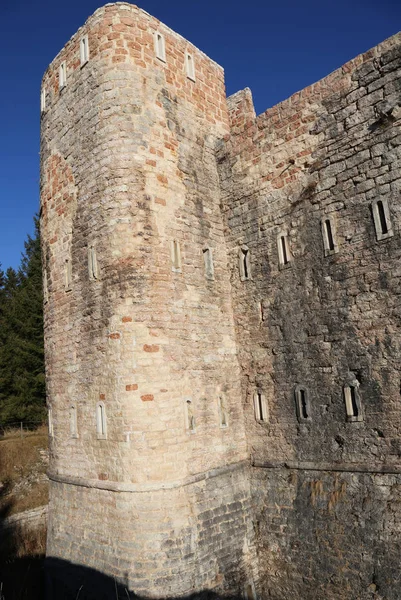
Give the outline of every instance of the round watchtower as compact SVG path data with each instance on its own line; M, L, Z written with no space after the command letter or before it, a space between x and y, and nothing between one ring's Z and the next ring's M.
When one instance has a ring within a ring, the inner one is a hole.
M48 556L118 578L128 590L151 597L178 596L209 588L238 593L252 581L252 535L248 515L249 493L246 471L246 447L223 224L214 143L229 132L223 69L178 35L135 6L119 2L99 8L56 57L43 78L41 97L41 227L43 243L46 365L51 448ZM76 583L71 575L65 585L75 599Z

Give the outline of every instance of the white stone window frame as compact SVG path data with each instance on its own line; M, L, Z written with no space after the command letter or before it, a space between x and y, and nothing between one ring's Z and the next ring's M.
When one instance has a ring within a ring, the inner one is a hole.
M96 404L96 434L98 440L107 440L107 424L106 411L106 407L104 402L101 401Z
M164 35L162 34L158 31L156 31L154 35L154 45L156 58L165 63L166 63L166 48Z
M239 269L240 279L242 282L247 281L252 279L251 270L250 248L246 245L242 245L238 251Z
M186 429L189 434L196 434L196 421L194 411L194 405L191 397L184 398L185 408L185 425Z
M205 246L202 250L203 259L204 263L205 275L206 279L210 280L214 280L214 270L213 251L211 247Z
M375 229L377 241L382 241L394 236L394 233L388 200L384 198L380 198L374 201L373 201L371 205ZM383 208L383 214L385 221L387 232L383 233L382 222L380 215L379 206L380 201Z
M337 238L337 232L336 221L333 215L326 214L322 217L321 222L321 227L323 240L324 250L324 256L326 257L338 253L339 249ZM327 226L327 222L329 222L332 241L333 243L333 248L331 248L329 232Z
M312 421L310 404L309 393L308 389L302 385L297 385L294 389L294 396L296 408L296 413L298 421L301 423L311 422ZM303 400L304 400L307 417L304 416L303 404Z
M41 112L42 114L46 112L46 97L47 91L45 87L42 87L40 99L40 106Z
M70 431L71 438L75 439L79 439L78 428L77 405L74 403L70 405L69 409L69 413Z
M258 389L253 396L254 410L255 420L259 423L269 423L269 411L268 406L265 395Z
M67 82L67 70L66 61L64 61L60 64L59 69L59 86L60 90L64 88L66 86Z
M72 290L72 262L70 257L66 259L65 264L65 291L68 292Z
M89 40L88 35L84 35L80 40L80 58L81 68L89 62L90 55L89 44Z
M287 231L280 231L277 236L277 244L279 264L280 269L288 268L291 264L292 256L290 251L289 240L289 236ZM284 243L284 249L283 246L283 241Z
M172 271L176 273L180 273L182 272L182 268L181 249L179 241L175 239L171 241L171 247L170 249L171 253Z
M53 438L54 436L54 430L53 415L53 411L52 407L48 407L48 434L50 438Z
M218 408L219 420L220 428L224 429L228 428L228 413L226 401L226 397L224 393L220 393L217 400L218 404Z
M95 280L99 280L99 272L96 249L94 245L89 245L88 248L88 265L89 279L95 281Z
M195 67L195 63L193 54L187 51L186 50L185 57L185 64L186 74L187 78L194 82L196 81Z
M359 389L359 384L356 382L352 383L346 383L343 388L343 393L346 411L347 422L361 422L364 420L362 408L362 404ZM354 404L355 403L357 409L357 413L355 415ZM354 401L353 403L352 397L354 394Z

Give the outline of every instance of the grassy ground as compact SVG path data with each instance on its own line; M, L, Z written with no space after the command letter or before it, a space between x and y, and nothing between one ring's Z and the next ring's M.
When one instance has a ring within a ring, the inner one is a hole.
M3 517L45 505L48 501L48 483L46 478L48 437L47 430L42 428L34 432L24 432L23 438L17 430L7 432L0 440L0 510L3 514ZM7 515L3 512L7 506Z

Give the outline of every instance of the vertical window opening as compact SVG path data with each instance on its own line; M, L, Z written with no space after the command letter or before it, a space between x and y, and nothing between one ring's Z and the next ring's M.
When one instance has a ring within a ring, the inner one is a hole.
M388 233L388 228L383 203L380 199L377 203L377 206L379 217L381 229L381 233L384 235Z
M355 387L351 386L350 389L351 400L352 410L353 416L358 417L359 415L359 411L356 399Z
M71 261L70 259L66 259L65 270L65 291L69 291L71 290L72 280L72 266Z
M107 435L106 422L106 415L105 406L103 402L99 402L96 407L96 419L97 439L106 439Z
M246 280L249 277L247 260L249 250L243 250L243 262L244 276Z
M361 404L357 387L356 385L348 385L344 387L344 393L346 408L347 419L350 421L361 421L363 420L361 408Z
M332 231L331 223L329 219L328 218L325 222L328 245L328 249L331 251L334 250L334 241Z
M254 394L254 405L255 417L257 421L262 422L267 422L269 417L268 412L266 400L264 394L259 391Z
M295 398L296 408L297 417L299 422L311 421L311 414L310 407L308 390L304 387L300 386L296 386L294 393Z
M385 199L379 200L372 203L372 210L374 222L376 233L376 237L378 241L392 237L394 234L392 226L391 221L388 203L389 202Z
M194 433L195 431L195 418L194 414L192 401L189 399L185 400L186 406L187 427L187 428L190 432Z
M220 424L221 427L227 427L228 425L228 417L227 413L225 397L224 395L220 395L218 401L219 406Z
M54 436L53 419L53 412L51 407L49 407L48 410L48 428L49 436L52 437Z
M259 305L260 317L260 321L263 322L265 321L265 317L263 301L260 301Z
M239 252L239 265L240 277L241 281L249 280L251 277L250 253L250 250L245 246L243 246Z
M287 234L279 234L277 239L278 249L279 261L279 265L283 266L287 266L290 261L290 254L288 246L288 241Z
M61 63L59 69L59 85L60 89L64 87L66 84L66 65L65 61Z
M84 36L81 40L80 45L80 52L81 66L87 63L89 59L89 49L88 36Z
M70 410L70 430L71 436L72 438L76 438L78 437L77 416L77 409L75 405L71 405Z
M306 395L305 390L301 389L300 391L301 409L302 416L304 419L308 419L308 411L307 406Z
M203 249L203 254L205 270L205 275L207 279L214 279L214 269L212 251L210 248L207 248Z
M44 87L41 92L41 103L40 101L41 107L41 112L45 112L46 108L46 90Z
M163 35L156 31L155 36L155 47L156 57L164 62L166 62L165 46L165 41Z
M282 252L283 260L283 264L286 265L288 264L288 260L286 244L286 240L284 236L282 236L281 239Z
M181 258L180 245L178 241L177 240L173 240L171 247L171 248L172 270L176 272L181 272Z
M89 278L93 280L97 280L99 278L98 267L96 250L93 246L89 246L88 251L88 262Z
M187 77L192 80L195 81L195 69L193 56L187 52L186 57L186 69Z

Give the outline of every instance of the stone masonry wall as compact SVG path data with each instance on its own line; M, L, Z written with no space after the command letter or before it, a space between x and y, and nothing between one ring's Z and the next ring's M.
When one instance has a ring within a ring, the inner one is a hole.
M219 204L220 190L214 150L216 141L228 133L228 117L222 69L185 40L133 5L118 3L99 9L68 43L46 71L42 84L47 104L42 116L42 159L41 216L46 295L45 333L48 398L52 431L51 442L49 555L100 569L119 576L127 570L130 590L161 596L167 584L170 595L181 595L207 587L240 590L251 560L244 541L244 525L230 527L240 500L245 521L250 488L246 476L236 488L219 479L219 469L242 468L247 456L223 222ZM213 484L205 487L202 498L191 487L193 479L213 471ZM215 512L207 540L201 526L207 496ZM165 36L165 61L156 57L155 32ZM88 34L90 61L80 65L80 41ZM190 52L195 64L195 80L186 76L186 52ZM105 410L107 429L99 435L96 418L98 410ZM175 572L168 556L173 553L166 542L167 530L175 540ZM182 264L174 266L171 255L173 242L179 243ZM214 276L205 270L204 251L212 252ZM59 89L59 67L66 64L67 84ZM126 545L126 532L130 532L132 545Z
M395 598L397 585L389 579L399 548L398 528L393 515L397 513L399 475L380 476L379 472L401 473L400 452L401 413L400 406L400 306L401 78L401 35L397 35L318 82L256 118L249 89L228 98L232 133L221 142L218 154L233 287L233 297L247 433L254 470L252 478L263 598L366 598L369 584L377 585L378 597ZM376 236L372 202L388 203L388 235ZM347 418L343 386L353 386L360 405L358 418ZM298 419L294 391L300 385L310 399L305 418ZM264 394L269 414L263 423L255 419L254 394ZM325 253L321 222L330 219L335 247ZM239 263L241 248L248 252L250 277L241 281ZM288 264L280 265L278 241L285 235Z

